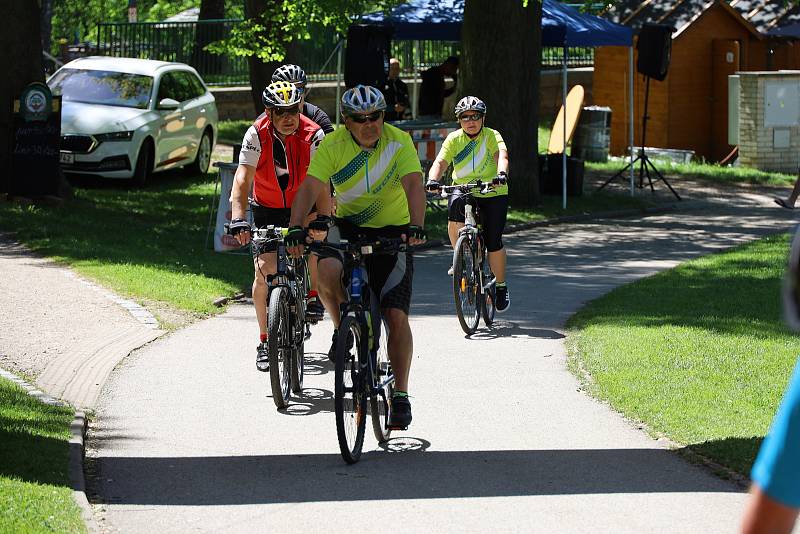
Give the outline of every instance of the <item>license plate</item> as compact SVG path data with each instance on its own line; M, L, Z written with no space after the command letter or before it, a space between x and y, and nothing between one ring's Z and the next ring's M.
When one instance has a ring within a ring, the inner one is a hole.
M74 154L69 152L62 152L64 151L60 152L60 163L67 164L74 164Z

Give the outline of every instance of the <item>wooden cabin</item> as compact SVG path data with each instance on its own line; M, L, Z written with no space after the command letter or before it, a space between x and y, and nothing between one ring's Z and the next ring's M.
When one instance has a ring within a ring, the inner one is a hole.
M662 81L651 80L646 145L665 148L693 150L696 155L710 161L719 161L733 149L728 143L728 75L741 71L800 69L800 41L773 38L766 35L769 30L800 21L800 6L775 0L682 0L671 2L655 0L621 0L603 14L606 18L633 28L636 34L643 23L659 23L673 26L671 61L666 79ZM604 47L596 49L593 88L594 104L612 108L611 154L621 155L626 152L628 144L627 115L628 104L629 48ZM635 72L634 89L634 112L635 144L641 144L641 127L644 108L645 77ZM634 72L636 68L637 55L634 47Z

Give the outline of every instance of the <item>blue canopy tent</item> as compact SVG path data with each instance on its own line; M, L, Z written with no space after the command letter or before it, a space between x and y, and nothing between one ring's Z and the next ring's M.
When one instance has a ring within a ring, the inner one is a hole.
M563 104L566 110L567 78L567 55L569 47L623 46L631 48L629 58L631 75L629 80L630 146L633 147L633 66L632 29L580 11L554 0L544 0L542 12L542 47L560 47L564 49L563 70ZM364 23L389 25L393 27L393 39L398 40L440 40L459 41L463 16L464 0L411 0L394 8L387 14L380 12L364 15L360 21ZM566 145L563 154L563 206L566 207ZM633 165L631 165L631 193L633 196ZM417 97L415 84L414 89L414 108Z

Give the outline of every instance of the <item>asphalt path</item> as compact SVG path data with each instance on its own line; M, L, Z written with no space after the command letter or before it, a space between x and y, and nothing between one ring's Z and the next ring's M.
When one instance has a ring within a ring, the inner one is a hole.
M341 532L359 529L412 532L521 532L733 532L737 527L746 497L742 489L682 460L663 440L654 440L605 405L587 396L566 368L564 321L586 302L616 287L684 261L789 228L791 213L776 209L767 197L756 196L655 216L538 228L508 237L512 309L498 319L496 328L465 338L454 315L447 268L451 258L448 248L417 254L412 317L415 346L410 389L414 421L407 432L397 433L385 447L379 447L368 426L363 459L354 466L345 465L338 452L332 401L333 372L324 355L330 343L331 323L318 324L306 346L309 353L304 391L285 412L277 412L270 396L268 375L255 371L254 359L257 331L251 306L234 305L225 313L159 339L131 355L114 372L102 393L90 432L90 496L103 529L124 532L271 532L280 530Z

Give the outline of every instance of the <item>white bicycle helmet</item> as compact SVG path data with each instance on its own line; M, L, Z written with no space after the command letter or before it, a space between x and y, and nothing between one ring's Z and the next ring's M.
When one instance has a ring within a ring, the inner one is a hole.
M271 79L272 82L283 81L301 85L301 87L305 87L307 80L306 74L302 68L297 65L291 64L286 64L277 68L274 72Z
M456 105L454 111L457 118L463 113L469 111L475 111L485 115L486 111L486 104L478 98L474 96L467 96L460 99Z
M262 94L262 102L266 108L272 108L276 107L283 108L287 108L299 104L301 99L302 91L291 82L283 81L278 81L272 83L265 88Z
M382 92L376 88L371 86L357 85L344 93L341 99L342 107L345 114L360 113L358 114L369 113L385 110L387 106Z

